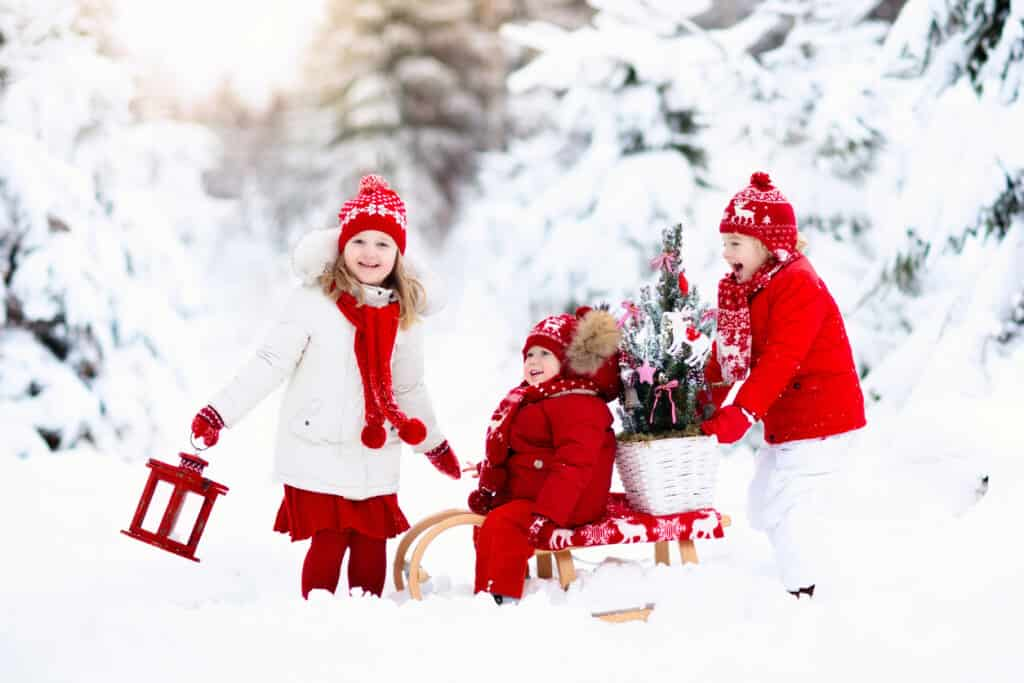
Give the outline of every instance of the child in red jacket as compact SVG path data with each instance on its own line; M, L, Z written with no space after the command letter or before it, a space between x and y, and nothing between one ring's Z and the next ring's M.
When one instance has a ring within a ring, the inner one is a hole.
M815 505L830 477L840 469L847 453L850 433L866 424L861 388L843 321L835 301L800 249L794 210L765 173L754 173L750 185L732 198L720 223L725 259L731 269L720 282L715 347L705 373L719 409L701 426L704 433L716 435L720 444L738 441L755 421L763 420L765 445L758 450L756 471L748 494L752 526L770 535L785 588L795 595L813 595L819 569L813 549L820 545L821 516Z
M480 464L479 488L469 495L469 508L487 516L476 539L477 554L475 592L489 591L500 605L506 599L518 600L522 595L528 561L538 544L550 542L557 528L578 526L598 519L605 510L616 450L611 414L606 404L617 396L619 387L617 352L620 334L613 317L607 311L583 309L572 315L551 316L539 322L530 333L523 348L523 381L503 399L494 413L487 433L486 460Z

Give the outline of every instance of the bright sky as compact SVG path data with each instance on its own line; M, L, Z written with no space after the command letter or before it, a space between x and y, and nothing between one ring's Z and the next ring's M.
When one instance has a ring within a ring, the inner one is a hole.
M273 91L289 83L295 76L305 49L323 13L325 0L137 0L114 0L117 16L115 30L124 48L138 57L168 91L187 104L200 102L225 78L230 79L236 91L257 110L265 105Z

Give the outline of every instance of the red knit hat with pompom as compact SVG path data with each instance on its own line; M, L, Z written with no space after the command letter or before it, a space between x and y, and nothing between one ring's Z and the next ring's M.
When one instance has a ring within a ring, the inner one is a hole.
M338 216L341 228L338 245L339 251L343 251L346 244L353 236L364 230L376 230L386 233L394 239L399 251L404 254L406 243L406 209L403 201L380 175L367 175L362 177L357 196L345 202L340 209Z
M797 242L797 221L791 204L773 184L767 173L755 172L750 179L750 185L735 195L726 207L720 225L720 233L740 233L759 239L778 260L786 261L795 253Z
M567 349L570 343L577 324L576 316L568 314L560 314L546 317L537 323L530 332L522 349L522 354L525 360L527 351L534 346L539 346L546 349L555 355L561 363L565 362Z

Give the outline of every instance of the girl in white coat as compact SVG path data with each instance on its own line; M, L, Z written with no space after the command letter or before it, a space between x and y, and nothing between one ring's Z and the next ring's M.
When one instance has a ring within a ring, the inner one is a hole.
M192 424L193 438L214 446L222 428L233 426L285 379L289 382L282 402L275 448L275 474L285 487L274 530L290 534L293 541L312 539L303 565L301 586L303 598L314 588L335 592L345 551L349 551L348 585L380 596L386 575L386 540L410 528L398 504L400 439L426 455L435 468L457 480L461 474L458 460L438 428L423 380L423 333L417 317L428 311L425 290L405 266L406 218L404 203L381 177L364 176L358 195L341 206L338 229L315 231L301 240L293 254L293 264L305 283L293 292L282 313L258 351L230 383L197 414Z

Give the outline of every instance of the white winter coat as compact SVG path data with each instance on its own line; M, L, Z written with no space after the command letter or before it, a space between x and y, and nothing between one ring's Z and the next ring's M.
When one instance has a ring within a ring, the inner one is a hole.
M389 424L387 443L380 449L365 448L360 438L365 421L362 382L354 351L355 328L313 280L337 254L337 229L312 233L301 241L293 255L293 263L305 283L290 294L282 312L255 354L210 402L221 415L227 427L234 426L285 379L289 380L281 405L275 447L274 473L278 480L294 487L359 500L398 491L401 445L395 428ZM423 324L414 324L410 329L398 331L392 358L393 389L399 408L410 417L420 418L427 428L427 438L413 449L423 453L443 442L423 378ZM389 302L392 290L365 286L366 305L383 306Z

